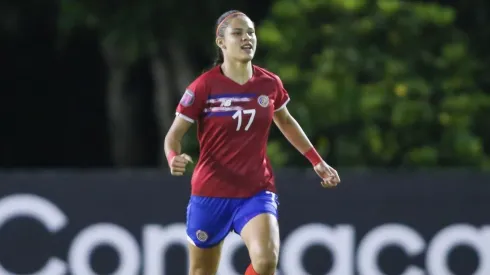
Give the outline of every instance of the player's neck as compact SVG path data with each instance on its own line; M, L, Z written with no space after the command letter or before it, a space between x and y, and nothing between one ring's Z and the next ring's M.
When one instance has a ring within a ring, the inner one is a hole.
M250 80L252 78L253 74L253 70L252 63L250 62L243 63L241 62L225 62L221 65L221 69L224 75L234 81L240 84L244 84Z

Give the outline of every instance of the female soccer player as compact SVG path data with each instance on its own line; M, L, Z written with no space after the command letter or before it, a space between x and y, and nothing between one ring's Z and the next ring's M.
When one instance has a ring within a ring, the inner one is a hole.
M278 200L275 191L274 178L269 160L266 154L266 149L270 126L273 121L292 145L312 163L315 171L321 178L323 187L335 187L340 181L337 172L323 161L286 107L289 97L279 77L272 73L251 63L257 46L254 24L244 13L235 10L224 13L218 20L216 28L216 43L218 47L218 59L215 67L204 73L191 83L185 92L177 108L176 117L165 139L165 150L172 175L179 176L183 175L186 165L193 160L188 155L181 152L181 140L192 124L197 121L200 156L191 180L191 196L187 210L187 233L189 242L190 266L190 275L216 275L223 241L232 230L241 236L249 252L251 263L244 274L249 275L271 275L275 273L278 259L280 238L277 217Z

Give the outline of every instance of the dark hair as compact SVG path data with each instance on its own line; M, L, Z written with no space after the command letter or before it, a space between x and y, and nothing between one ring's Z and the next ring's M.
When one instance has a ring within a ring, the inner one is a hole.
M224 31L229 24L230 20L231 19L237 16L242 15L246 15L242 12L237 10L231 10L222 14L218 19L215 27L216 37L223 37L224 35ZM216 48L216 57L214 61L214 66L220 65L224 62L224 58L222 50L217 45Z

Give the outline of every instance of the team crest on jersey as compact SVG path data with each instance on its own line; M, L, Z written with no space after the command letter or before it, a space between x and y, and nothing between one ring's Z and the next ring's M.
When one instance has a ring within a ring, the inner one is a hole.
M205 232L201 230L199 230L196 232L196 236L199 241L203 242L207 241L208 237L208 234Z
M259 105L263 107L264 107L264 108L269 106L269 97L265 95L260 95L262 96L259 96L257 100Z
M191 90L187 89L183 95L179 103L185 107L189 106L193 104L194 100L195 97L193 92Z

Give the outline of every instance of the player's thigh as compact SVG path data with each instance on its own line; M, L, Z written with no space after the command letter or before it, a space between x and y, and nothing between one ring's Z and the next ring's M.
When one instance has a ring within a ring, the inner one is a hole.
M256 216L245 225L241 232L241 236L248 250L253 266L257 272L274 272L276 268L279 256L280 245L279 224L275 215L268 213L264 213Z
M222 247L223 241L222 242L213 247L207 248L200 248L191 243L188 244L189 250L189 275L212 275L216 274L218 269Z
M190 274L194 275L203 274L215 274L218 266L222 243L231 230L233 219L233 213L235 205L234 200L226 199L192 196L190 200L187 209L187 226L186 231L189 242L190 268Z
M234 228L237 233L240 234L246 245L253 264L255 268L269 270L270 267L277 265L279 254L280 244L280 240L278 218L278 200L277 195L271 192L262 192L252 198L240 208L234 221Z
M187 216L186 231L189 241L195 246L199 248L210 248L214 247L223 241L230 231L233 223L233 213L235 209L235 204L234 200L222 198L191 196L187 209Z

